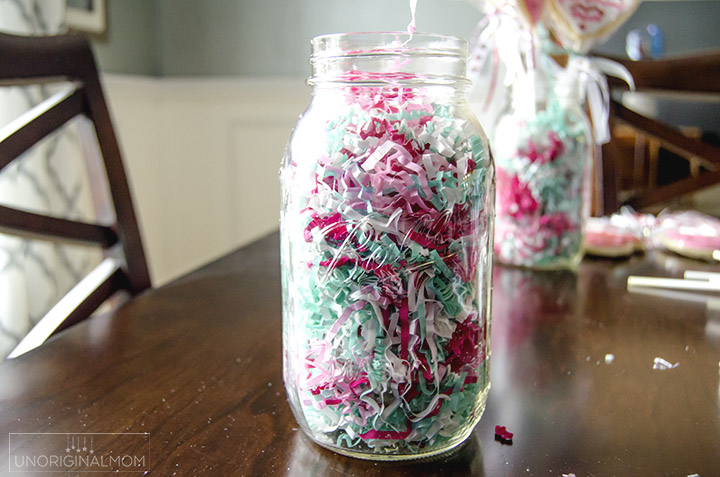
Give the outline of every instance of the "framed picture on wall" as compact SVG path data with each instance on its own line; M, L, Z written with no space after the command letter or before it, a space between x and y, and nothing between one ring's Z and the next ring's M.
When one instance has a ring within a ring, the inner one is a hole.
M107 27L107 23L106 0L66 0L66 21L69 29L88 33L101 36L105 34Z

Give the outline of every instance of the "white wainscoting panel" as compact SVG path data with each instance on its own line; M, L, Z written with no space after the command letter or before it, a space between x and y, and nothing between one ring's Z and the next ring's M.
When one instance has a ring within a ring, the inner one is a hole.
M197 266L277 229L279 216L280 194L278 171L287 140L296 121L309 102L310 92L303 79L247 78L212 79L139 77L107 75L104 79L107 94L135 196L154 284L159 285Z

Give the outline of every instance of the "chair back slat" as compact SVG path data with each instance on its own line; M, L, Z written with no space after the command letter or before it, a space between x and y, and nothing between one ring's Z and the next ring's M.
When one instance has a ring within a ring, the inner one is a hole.
M123 272L120 262L112 258L107 258L88 274L63 297L23 339L7 358L15 358L43 344L50 336L71 326L85 319L119 290L127 288L126 276Z
M0 129L0 171L11 162L50 134L56 131L66 123L83 112L83 103L82 92L77 85L72 85L56 93Z
M40 214L0 205L0 232L36 240L48 240L80 244L94 245L107 249L118 243L118 237L114 230L108 226L72 220Z
M650 90L671 92L690 93L720 93L720 83L717 79L720 72L720 51L708 51L708 52L656 59L651 59L634 61L624 58L610 58L624 66L632 73L636 89L646 91ZM616 78L610 77L609 82L612 88L628 89L627 84Z
M669 149L679 154L691 155L704 167L714 170L720 165L720 148L688 137L677 130L658 121L641 115L629 109L617 102L613 101L613 106L616 118L631 126L635 129L658 140Z
M86 38L82 35L77 34L30 37L3 33L0 42L3 48L3 53L0 57L0 80L4 80L5 84L12 82L20 84L28 84L28 80L40 83L48 81L55 81L59 78L73 78L83 80L98 78L97 70L90 46Z

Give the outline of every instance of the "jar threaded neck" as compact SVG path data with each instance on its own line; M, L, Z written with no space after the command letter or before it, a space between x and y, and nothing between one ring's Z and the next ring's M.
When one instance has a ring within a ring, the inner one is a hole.
M470 82L466 75L466 68L468 53L466 41L456 37L423 33L416 33L411 36L406 32L383 32L379 33L351 33L316 36L311 42L312 54L310 62L312 69L312 76L308 81L311 85L326 84L345 84L374 86L391 84L412 86L437 84L442 85L468 86Z

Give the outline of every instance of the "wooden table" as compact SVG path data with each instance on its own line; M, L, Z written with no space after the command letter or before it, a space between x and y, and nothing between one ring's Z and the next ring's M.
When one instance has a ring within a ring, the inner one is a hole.
M40 433L64 436L95 435L99 452L113 447L117 455L149 453L144 465L154 475L303 475L563 475L720 475L720 314L700 302L626 292L627 274L677 275L683 267L703 265L658 254L621 261L585 259L577 273L543 273L496 267L494 285L492 388L486 412L468 443L453 455L423 463L378 463L342 457L314 445L299 431L287 404L282 379L279 241L275 233L131 302L114 314L81 323L32 353L0 365L0 474L7 472L20 451L33 450L26 441ZM494 440L494 425L503 425L516 435L511 446ZM653 370L655 357L679 364L674 369ZM130 433L130 442L117 435L110 442L100 433Z

